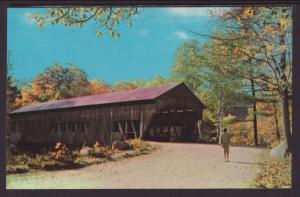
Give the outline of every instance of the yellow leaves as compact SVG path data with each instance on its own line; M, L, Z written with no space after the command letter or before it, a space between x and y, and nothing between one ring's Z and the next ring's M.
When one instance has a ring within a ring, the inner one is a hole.
M291 20L284 18L282 18L279 22L280 26L283 30L287 28L289 25L290 27Z
M142 140L135 138L137 139L132 139L126 140L126 144L127 143L135 149L144 149L146 148L148 144L146 143Z
M268 57L271 56L272 52L273 54L274 45L272 43L268 42L266 42L265 47L265 52Z
M255 186L261 188L290 188L291 186L291 157L286 157L288 158L278 159L276 158L268 159L261 164L263 165L260 165L260 172L255 181Z
M98 141L97 140L93 146L93 148L90 153L90 154L95 157L103 157L114 154L115 151L111 150L108 149L103 146L100 145L102 144Z
M34 101L33 97L34 97L31 91L32 90L29 90L27 86L22 86L21 89L21 98L16 98L15 102L16 106L20 106L19 107L33 103Z
M111 92L111 90L109 86L104 82L97 80L91 80L89 83L88 90L89 94L103 94Z
M94 151L96 152L100 152L101 150L100 144L97 140L96 142L93 146Z
M246 8L243 13L242 16L245 16L243 17L248 18L253 17L254 13L254 8L248 7L250 8Z

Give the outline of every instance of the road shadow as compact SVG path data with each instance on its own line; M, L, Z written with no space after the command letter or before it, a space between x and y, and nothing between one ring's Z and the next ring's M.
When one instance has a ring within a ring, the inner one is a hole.
M260 146L246 145L239 145L231 144L230 147L235 147L248 148L263 149L267 149L267 147L265 146Z
M231 161L228 163L236 163L241 164L254 165L262 165L262 163L260 162L254 162L240 161Z
M162 141L148 140L144 140L147 142L151 143L168 144L191 144L198 145L215 146L220 146L221 148L221 145L217 143L206 143L194 142L190 142L176 141L178 142L172 141ZM262 149L269 149L265 146L261 146L245 145L240 145L230 144L230 147L235 148L233 147L241 148L245 148Z

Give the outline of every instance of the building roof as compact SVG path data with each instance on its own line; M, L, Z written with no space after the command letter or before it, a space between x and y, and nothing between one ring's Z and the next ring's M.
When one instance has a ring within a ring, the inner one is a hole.
M172 89L182 84L181 82L176 84L172 84L155 87L140 88L127 91L122 91L104 94L100 94L73 98L47 102L36 104L28 105L14 111L10 113L12 114L26 112L41 111L45 110L58 109L78 107L85 106L100 105L116 103L130 102L135 101L153 100Z

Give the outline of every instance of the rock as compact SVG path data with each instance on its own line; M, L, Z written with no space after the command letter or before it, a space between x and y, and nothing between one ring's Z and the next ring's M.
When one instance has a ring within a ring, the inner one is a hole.
M121 141L114 141L112 147L113 151L114 149L123 150L127 150L131 149L131 147L128 143Z
M89 154L92 149L93 148L87 147L89 146L84 146L86 147L81 148L80 153L80 155L84 156L89 155Z
M282 143L277 146L273 148L272 149L270 153L270 157L278 157L283 158L285 156L287 147L286 143Z
M197 141L197 142L202 143L209 143L210 141L210 137L208 136L202 136L198 138Z
M212 143L217 143L218 142L217 137L212 137L209 142Z

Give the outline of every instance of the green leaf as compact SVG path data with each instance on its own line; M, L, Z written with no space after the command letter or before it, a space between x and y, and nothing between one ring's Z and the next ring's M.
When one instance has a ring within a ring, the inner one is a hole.
M102 32L98 30L96 32L97 37L102 37L103 36L103 32Z
M128 27L132 27L132 22L130 21L127 22Z

